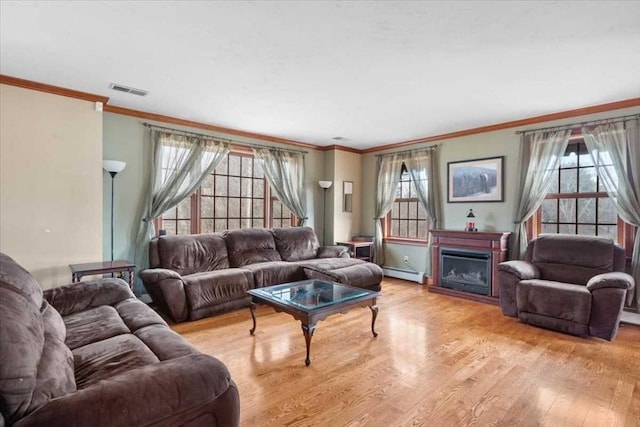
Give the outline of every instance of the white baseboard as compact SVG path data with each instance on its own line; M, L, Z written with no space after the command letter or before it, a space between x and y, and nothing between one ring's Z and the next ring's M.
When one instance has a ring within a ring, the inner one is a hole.
M424 284L424 272L418 272L410 270L400 269L392 267L383 267L383 272L386 277L391 277L416 282L420 284Z
M626 323L640 326L640 313L636 313L628 311L623 311L621 316L621 320L619 321Z

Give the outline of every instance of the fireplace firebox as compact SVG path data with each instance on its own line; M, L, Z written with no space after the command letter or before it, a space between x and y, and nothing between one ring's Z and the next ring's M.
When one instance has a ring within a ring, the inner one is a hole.
M440 274L439 280L440 286L451 289L487 296L491 296L491 252L465 249L461 249L441 247L440 252L439 268Z

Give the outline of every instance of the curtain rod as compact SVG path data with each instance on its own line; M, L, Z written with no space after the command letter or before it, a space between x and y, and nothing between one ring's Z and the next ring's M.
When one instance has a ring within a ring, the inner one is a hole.
M256 144L248 144L225 138L189 131L161 126L155 125L146 122L142 124L149 129L154 129L168 131L172 133L178 133L213 139L219 141L228 143L241 148L271 149L279 151L307 154L308 151L285 148L264 145Z
M399 154L414 153L422 151L432 151L439 147L438 143L437 145L433 145L416 149L412 149L395 152L383 154L377 154L376 157L381 157L394 155Z
M514 133L519 134L530 133L532 132L554 130L559 130L567 128L572 128L580 125L580 127L593 124L606 122L607 123L616 123L622 121L627 121L624 119L640 118L640 114L632 114L634 115L629 115L617 117L606 119L600 119L582 122L580 122L564 125L526 130L519 130Z

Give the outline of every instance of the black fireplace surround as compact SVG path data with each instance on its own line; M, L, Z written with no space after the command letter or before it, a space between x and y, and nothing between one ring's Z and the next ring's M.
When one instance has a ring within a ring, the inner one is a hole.
M439 268L440 274L439 280L440 286L447 288L470 293L487 296L491 295L491 270L492 266L491 259L492 253L488 251L441 247L440 250Z

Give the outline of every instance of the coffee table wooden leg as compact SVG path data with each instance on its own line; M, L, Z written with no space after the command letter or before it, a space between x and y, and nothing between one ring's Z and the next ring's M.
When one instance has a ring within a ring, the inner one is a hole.
M255 312L257 304L256 304L253 302L251 302L250 307L251 314L252 316L253 326L250 330L250 334L253 335L255 331L256 327L256 321Z
M306 353L305 366L309 366L311 362L310 355L310 349L311 339L313 335L316 326L315 324L309 325L305 325L303 322L302 327L302 328L306 343Z
M372 316L371 329L373 336L376 337L378 336L377 332L375 330L375 323L377 316L378 312L378 308L377 305L372 305L374 306L369 306L372 312Z

